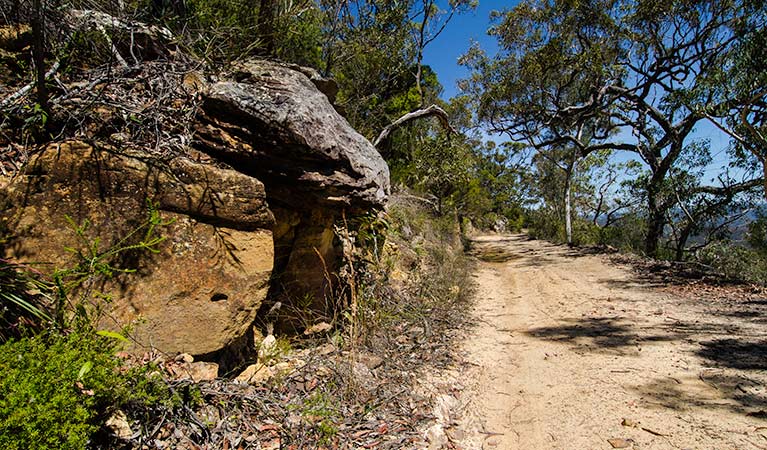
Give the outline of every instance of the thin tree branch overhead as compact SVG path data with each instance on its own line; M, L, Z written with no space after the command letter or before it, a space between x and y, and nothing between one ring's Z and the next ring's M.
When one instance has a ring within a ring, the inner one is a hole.
M449 134L457 134L457 132L450 123L448 115L443 109L436 105L431 105L429 107L405 114L384 128L374 142L374 146L377 147L386 140L392 131L410 121L424 117L432 116L437 118Z

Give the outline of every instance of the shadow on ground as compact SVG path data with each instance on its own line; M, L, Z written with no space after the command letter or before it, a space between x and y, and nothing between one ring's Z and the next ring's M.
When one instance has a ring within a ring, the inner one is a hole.
M742 370L767 370L767 340L755 341L740 339L718 339L700 343L701 347L696 353L700 357L706 359L711 366L731 368Z
M717 410L722 409L749 416L761 417L767 408L767 397L765 393L763 384L757 380L745 376L728 374L709 370L702 372L698 378L680 379L669 377L658 378L649 383L635 387L635 390L647 405L682 411L698 408L710 410Z
M639 330L623 320L610 317L597 317L595 318L567 319L564 324L556 326L535 328L527 331L528 335L542 339L567 343L579 348L585 347L593 351L601 351L631 347L635 347L643 342L664 341L670 341L678 339L679 335L671 331L657 334L647 334L647 330Z

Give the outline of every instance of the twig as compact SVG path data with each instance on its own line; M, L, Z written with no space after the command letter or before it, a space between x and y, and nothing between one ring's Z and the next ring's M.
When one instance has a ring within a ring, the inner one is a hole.
M7 105L28 94L32 90L36 83L31 81L30 83L24 86L13 94L8 97L0 102L0 108ZM60 66L60 61L56 61L51 67L47 73L46 71L45 78L47 79L54 75L58 70Z
M667 434L664 434L650 429L645 427L640 427L642 430L656 436L664 437L668 437L671 435Z

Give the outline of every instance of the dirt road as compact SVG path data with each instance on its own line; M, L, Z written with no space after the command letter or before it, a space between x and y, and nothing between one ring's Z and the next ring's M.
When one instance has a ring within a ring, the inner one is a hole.
M482 260L476 275L478 286L476 312L478 324L460 351L466 365L456 380L466 386L458 397L461 406L458 420L447 433L456 447L468 449L608 449L612 448L675 449L767 449L767 298L739 302L678 296L604 255L590 255L565 247L529 240L523 235L478 237L473 247Z

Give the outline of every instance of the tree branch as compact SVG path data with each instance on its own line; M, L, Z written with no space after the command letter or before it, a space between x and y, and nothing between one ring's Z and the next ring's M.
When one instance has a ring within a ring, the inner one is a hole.
M384 128L374 142L373 145L377 147L386 140L392 131L406 123L419 118L433 116L439 119L440 122L449 134L457 134L457 131L450 125L448 115L443 109L436 105L431 105L429 107L405 114Z

